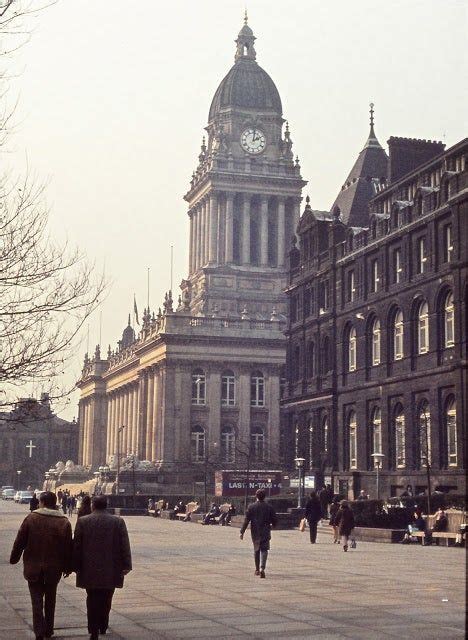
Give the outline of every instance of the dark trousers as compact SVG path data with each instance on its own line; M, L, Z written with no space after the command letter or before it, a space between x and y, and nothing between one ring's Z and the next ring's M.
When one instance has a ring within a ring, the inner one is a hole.
M256 550L258 551L254 551L254 558L256 570L261 570L259 569L265 570L268 556L268 551L266 550Z
M111 608L114 589L86 589L87 593L87 602L88 632L91 634L96 634L107 630L109 622L109 616Z
M317 532L317 527L318 523L319 522L310 520L308 523L309 524L310 540L311 544L316 542Z
M36 582L28 582L31 599L33 615L33 629L36 636L45 636L52 635L54 627L54 619L56 600L57 583L47 584L44 581L43 574Z

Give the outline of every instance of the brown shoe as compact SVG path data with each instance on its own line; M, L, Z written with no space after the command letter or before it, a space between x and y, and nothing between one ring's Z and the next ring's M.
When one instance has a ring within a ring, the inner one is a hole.
M260 573L260 578L264 578L266 577L265 575L265 571L263 570L261 570Z
M260 574L260 570L258 569L256 569L254 574L255 576L259 576Z

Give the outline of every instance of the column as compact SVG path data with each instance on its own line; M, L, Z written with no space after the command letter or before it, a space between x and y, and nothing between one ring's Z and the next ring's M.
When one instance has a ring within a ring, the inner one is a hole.
M225 253L225 263L233 263L233 215L234 193L228 193L226 200L226 225L225 234L226 238Z
M293 227L293 231L297 236L297 230L300 218L300 211L301 199L299 196L294 202L294 210L293 208L294 213L293 222L294 222Z
M143 460L146 459L146 452L145 448L146 442L146 412L147 390L147 376L145 371L139 371L138 376L138 396L139 400L138 407L138 457Z
M218 201L216 193L211 193L209 203L209 254L208 258L210 263L215 263L217 260L218 232Z
M79 447L78 460L78 464L84 464L83 459L84 452L83 448L84 442L84 402L81 398L79 401L78 417L79 425Z
M111 391L110 395L110 399L112 411L111 418L111 425L109 447L108 456L115 455L116 448L115 445L116 420L116 400L115 393Z
M200 254L200 268L204 266L205 262L206 232L205 224L206 218L206 203L204 199L201 204L200 213L200 223L201 227L200 234L201 241Z
M250 264L250 210L251 196L246 194L245 193L243 204L242 227L242 264Z
M197 256L197 270L202 266L202 205L200 202L197 207L196 215L197 221L197 246L196 250Z
M205 266L208 262L209 252L209 232L210 210L210 201L207 197L205 201L204 225L204 262Z
M106 440L105 459L106 463L109 455L112 425L112 403L110 393L105 396L108 408L107 413L107 425Z
M260 263L263 267L268 265L268 198L264 195L261 200L260 215Z
M121 452L123 456L127 454L128 450L127 444L129 427L128 422L128 392L125 387L123 390L122 407L123 405L123 424L125 427L122 431L122 436L121 441L122 447Z
M194 270L193 265L194 253L193 248L194 230L194 226L193 213L189 211L190 229L190 233L189 231L190 236L189 245L189 274L191 274Z
M132 449L136 455L139 455L139 423L138 419L139 409L139 400L138 387L135 383L133 386L133 432Z
M127 433L127 440L126 438L127 446L127 451L133 453L133 446L132 448L134 427L133 420L133 390L130 384L127 389L128 403L127 420L128 424Z
M87 403L86 399L83 403L82 413L83 425L82 449L82 464L85 465L87 464L87 449L86 451L87 443Z
M277 238L278 242L277 249L277 263L278 267L284 267L285 261L285 202L283 198L278 198L277 233Z
M148 373L147 401L146 414L146 443L145 448L146 454L146 459L151 460L152 451L153 429L153 414L154 406L153 408L154 388L154 373L151 368Z
M156 446L157 436L159 425L159 413L158 409L159 393L159 374L156 368L154 372L153 389L153 406L152 427L151 431L152 435L151 440L151 455L150 460L153 461L157 460L157 455Z
M226 245L225 234L226 208L225 201L218 200L218 251L217 260L219 264L224 264L225 260L225 243Z

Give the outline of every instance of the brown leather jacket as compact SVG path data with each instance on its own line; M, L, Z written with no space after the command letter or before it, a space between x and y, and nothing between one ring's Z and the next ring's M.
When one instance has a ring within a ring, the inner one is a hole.
M26 580L32 582L37 581L42 574L46 583L53 583L59 581L63 573L69 573L71 569L72 535L71 525L67 517L57 511L51 509L43 508L30 513L24 520L18 532L10 557L10 564L18 563L23 553L24 575Z

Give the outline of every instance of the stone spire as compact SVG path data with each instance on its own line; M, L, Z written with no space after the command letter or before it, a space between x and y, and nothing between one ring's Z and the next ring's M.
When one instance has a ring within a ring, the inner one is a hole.
M370 103L370 111L369 109L370 117L370 129L369 136L363 149L370 147L375 147L382 148L379 142L376 137L374 129L374 103Z
M241 59L245 59L256 60L256 55L254 44L256 39L251 28L248 25L248 20L247 11L245 11L244 24L239 33L236 42L237 47L235 57L236 62Z

